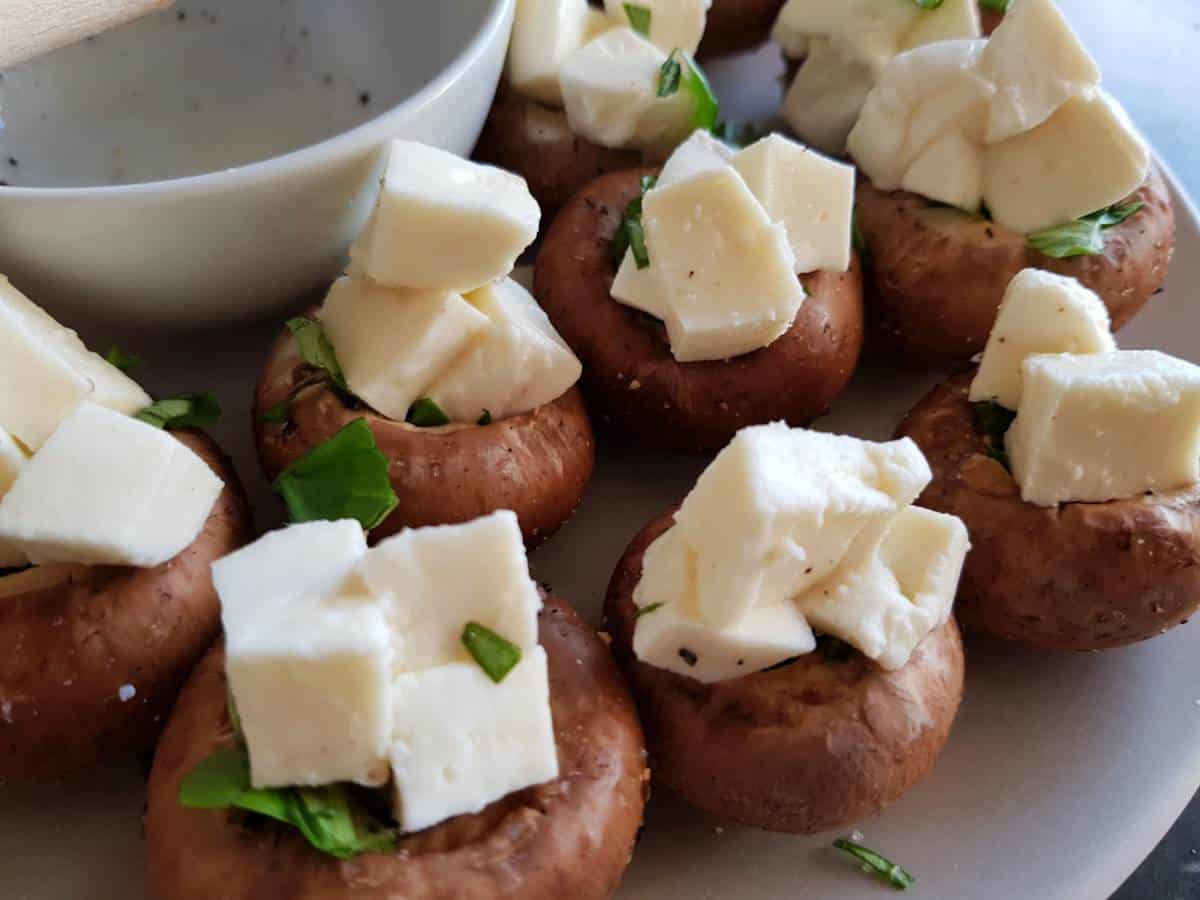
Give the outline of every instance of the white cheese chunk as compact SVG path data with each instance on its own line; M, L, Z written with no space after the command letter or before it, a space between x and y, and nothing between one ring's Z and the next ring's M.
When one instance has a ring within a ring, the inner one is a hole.
M789 329L806 295L793 269L794 259L783 224L773 223L740 176L731 168L702 173L672 185L648 191L643 200L643 220L651 271L663 304L672 353L679 362L730 358L767 346Z
M993 401L1011 410L1018 410L1022 387L1022 364L1026 357L1036 353L1101 353L1116 350L1106 306L1096 294L1072 278L1030 268L1020 271L1008 285L969 393L970 401Z
M900 182L903 189L970 212L979 211L983 187L983 153L978 144L970 141L957 132L951 131L930 143L915 159Z
M18 476L27 459L25 450L0 426L0 499L2 499ZM0 540L0 569L20 567L29 563L26 555L16 545Z
M656 186L665 187L697 174L722 168L728 165L733 157L734 150L707 131L702 129L694 131L690 137L676 148L663 166L656 182Z
M557 778L559 770L549 699L547 659L542 647L532 647L499 684L493 683L475 662L454 663L396 676L393 686L393 735L390 756L395 785L395 816L404 831L417 831L459 814L475 813L512 792Z
M551 106L561 106L562 98L559 83L559 69L568 55L584 45L597 29L597 16L606 21L608 17L590 8L586 0L518 0L507 59L506 73L508 82L524 96Z
M880 535L865 533L847 555L846 560L830 579L797 598L796 606L814 627L849 643L890 671L906 664L914 649L931 631L948 621L969 544L967 529L959 518L917 507L907 507L899 511Z
M397 421L404 421L413 402L426 396L429 388L489 326L489 319L456 292L437 290L406 290L383 287L369 281L343 277L334 283L319 314L351 390L379 412Z
M902 52L919 46L951 40L980 37L981 31L979 12L977 0L944 0L941 4L931 10L923 10L912 27L904 36L900 46Z
M680 49L690 53L695 53L705 29L707 10L711 4L711 0L636 0L636 5L648 10L651 18L648 39L665 52ZM609 17L623 25L631 24L625 8L628 0L604 0L604 5Z
M561 68L560 79L568 122L574 133L602 146L649 150L675 146L694 129L694 100L687 91L679 90L666 99L657 96L661 70L667 54L629 28L616 28L605 33L568 57Z
M814 38L809 41L809 52L785 95L781 114L795 133L808 144L832 155L841 155L845 150L847 137L857 121L865 100L875 82L875 72L861 63L846 60L825 38Z
M561 396L580 378L583 367L528 291L510 278L503 278L467 295L466 300L491 321L474 344L437 378L427 393L452 421L475 423L486 411L494 420L532 410Z
M658 292L657 283L652 275L649 267L640 269L631 250L626 252L612 285L611 296L619 302L660 319L665 319L667 315L666 308Z
M703 473L675 516L680 538L696 553L696 602L699 619L720 628L739 621L751 608L769 606L792 598L831 574L859 533L869 527L879 528L914 499L931 479L930 468L916 445L908 439L879 444L848 437L795 429L776 423L743 429Z
M985 140L989 143L999 142L1031 130L1046 120L1066 101L1100 82L1100 69L1052 0L1016 0L990 38L980 61L980 72L1000 87L990 106Z
M789 0L777 18L772 37L787 50L804 49L806 37L832 37L846 60L867 64L876 72L898 51L904 36L919 20L923 14L915 3L903 3L890 0Z
M1200 476L1200 367L1155 351L1120 351L1094 354L1034 354L1024 361L1019 412L1005 438L1013 473L1024 501L1044 507L1070 501L1097 502L1138 496L1147 491L1166 492L1194 484Z
M510 272L518 256L536 238L541 213L523 178L500 169L468 161L442 150L411 141L394 141L376 207L367 225L350 248L350 256L364 275L386 286L470 291Z
M169 560L194 542L224 485L196 453L164 431L103 407L85 403L69 416L24 467L0 504L0 542L15 543L34 564L65 562L155 567Z
M1087 215L1120 201L1142 185L1150 168L1149 149L1132 125L1123 109L1103 91L1095 88L1072 98L1037 128L985 149L984 199L994 220L1003 227L1025 234Z
M21 390L9 389L0 392L0 425L32 450L37 450L63 419L85 400L130 414L150 405L151 399L135 382L101 357L89 351L74 331L64 327L0 276L0 383L23 386Z
M542 604L535 584L530 577L520 530L514 512L503 510L465 524L407 530L380 543L365 555L358 570L367 594L384 598L388 621L394 634L402 636L393 662L396 673L418 671L457 662L474 662L460 639L465 626L472 621L485 626L525 651L537 645L537 614Z
M736 153L731 162L772 220L784 223L795 260L795 272L845 271L849 268L855 173L853 167L834 161L775 133Z

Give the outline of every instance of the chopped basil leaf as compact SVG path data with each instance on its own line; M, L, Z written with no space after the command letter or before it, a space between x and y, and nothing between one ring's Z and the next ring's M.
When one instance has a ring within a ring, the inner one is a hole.
M521 660L521 649L490 629L476 622L470 622L464 628L461 638L463 644L474 659L493 682L500 683Z
M142 362L141 358L124 352L117 345L110 348L105 356L106 361L127 375L134 370L141 366Z
M981 401L974 404L977 423L986 440L988 455L999 462L1007 469L1011 469L1005 446L1005 436L1016 416L1015 412L992 401Z
M690 96L694 104L694 128L712 132L716 126L719 112L719 104L715 94L703 71L690 54L676 48L661 66L657 94L660 99L670 97L682 90Z
M657 176L643 176L641 180L641 194L627 205L623 218L614 237L613 244L614 264L619 268L627 251L632 250L637 269L646 269L650 263L646 247L644 231L642 222L643 198L646 192L654 188L657 182Z
M239 742L244 740L240 715L238 711L232 690L227 690L227 713L229 717L232 729Z
M652 11L647 7L631 3L624 3L623 7L632 29L643 36L649 36L651 27Z
M326 373L330 380L338 389L350 393L334 349L323 326L319 321L306 317L295 317L286 323L296 339L305 362Z
M214 394L210 392L200 394L187 394L158 401L135 414L135 418L155 427L170 429L193 427L198 428L205 428L216 422L221 414L221 408Z
M1137 201L1121 206L1111 206L1092 214L1073 221L1032 232L1027 237L1027 245L1047 256L1059 259L1085 255L1097 255L1103 253L1104 247L1103 231L1121 223L1139 211L1145 204Z
M285 469L274 482L274 488L286 501L292 522L354 518L368 531L380 524L399 503L390 481L388 460L377 448L372 431L364 419L356 419Z
M635 614L635 620L643 617L643 616L651 614L664 606L664 602L655 602L643 607L638 608Z
M865 263L868 253L868 248L864 237L860 227L856 208L852 211L851 232L852 246L859 256L861 261Z
M418 427L435 427L448 424L450 420L443 410L431 398L421 398L414 403L407 414L406 421Z
M753 122L743 122L739 123L726 121L717 123L713 128L712 132L715 137L734 148L743 148L756 142L768 133Z
M260 417L262 421L270 423L280 423L287 420L290 412L291 400L289 399L274 405L263 412Z
M875 851L854 842L844 839L834 840L834 847L846 853L862 864L862 868L866 872L875 874L882 880L899 890L905 890L913 886L915 878L898 864L894 863Z
M658 98L666 98L675 94L679 89L682 77L682 67L678 57L678 52L674 51L661 66L657 94Z
M1011 0L979 0L980 8L1006 14L1011 3Z
M482 426L486 426L492 424L493 418L489 410L485 409L477 421L477 425Z
M378 821L340 785L311 788L253 789L250 784L249 758L245 747L241 745L218 751L200 762L180 783L179 801L184 807L206 809L236 808L296 827L316 850L346 860L362 853L386 852L394 848L398 832Z
M942 4L944 0L913 0L914 4L922 10L931 10L939 8Z

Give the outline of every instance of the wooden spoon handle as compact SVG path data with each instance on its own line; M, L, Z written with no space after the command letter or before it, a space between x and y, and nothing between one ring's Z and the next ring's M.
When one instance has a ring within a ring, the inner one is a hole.
M1 0L0 5L0 69L84 39L144 15L168 7L173 0Z

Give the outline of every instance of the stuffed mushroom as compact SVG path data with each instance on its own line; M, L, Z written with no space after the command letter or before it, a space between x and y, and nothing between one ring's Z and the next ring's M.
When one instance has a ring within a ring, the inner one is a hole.
M849 381L857 363L863 336L860 270L850 245L851 169L774 135L736 154L700 131L679 148L661 171L640 170L603 176L592 183L561 212L542 243L535 268L534 295L583 364L583 387L597 420L633 442L691 452L718 449L742 426L780 419L802 425L825 413Z
M245 498L227 457L199 427L215 417L215 400L201 395L154 401L120 369L88 350L79 339L0 278L0 380L6 385L0 406L0 643L5 647L0 670L0 781L54 778L93 765L129 757L152 746L182 681L218 633L219 609L208 565L250 539L252 527Z
M678 510L653 522L633 540L613 575L607 595L606 624L639 706L655 777L694 805L719 816L771 830L804 833L830 830L873 814L901 795L930 768L948 738L963 692L963 651L950 604L967 544L965 528L956 518L908 506L928 480L929 469L910 440L883 445L774 425L745 429L716 459Z
M275 533L216 566L227 636L198 666L171 718L150 775L146 831L152 889L162 898L297 896L336 898L603 898L612 895L633 850L649 785L644 747L634 705L606 646L566 603L540 592L529 578L514 516L503 512L467 525L409 531L367 551L358 522L310 523ZM324 585L322 597L309 601L299 593L314 579ZM289 559L306 559L306 573L298 579Z
M1031 269L1018 275L1007 292L980 366L955 375L920 401L897 429L921 445L935 474L919 503L962 518L970 531L972 546L959 588L958 616L969 631L1044 649L1099 650L1153 637L1186 620L1200 605L1200 495L1197 436L1200 432L1200 367L1151 351L1119 351L1110 334L1105 306L1096 295L1070 279Z
M1051 0L1020 0L988 40L934 43L897 58L884 69L848 139L849 150L862 172L857 202L858 226L868 260L867 296L869 329L882 351L905 366L949 369L982 351L1007 284L1021 268L1036 266L1076 277L1105 299L1114 328L1127 323L1163 285L1174 244L1174 220L1169 194L1145 144L1118 103L1100 88L1100 71Z
M502 508L515 510L530 545L545 539L567 520L581 499L592 472L595 452L590 422L575 383L581 365L525 289L509 276L514 260L536 234L539 210L520 178L421 145L396 142L374 217L353 247L350 272L335 284L315 315L294 319L275 345L257 385L254 418L260 460L269 478L294 482L337 450L329 445L353 423L366 423L373 446L365 449L350 441L345 453L375 451L384 457L393 500L378 521L368 523L381 538L408 526L463 522Z

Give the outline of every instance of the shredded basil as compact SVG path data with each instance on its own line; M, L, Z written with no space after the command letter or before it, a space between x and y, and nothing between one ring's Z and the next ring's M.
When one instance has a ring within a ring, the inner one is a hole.
M1121 223L1136 213L1145 205L1141 201L1136 201L1122 206L1111 206L1092 214L1073 221L1032 232L1027 237L1027 245L1047 256L1059 259L1087 255L1097 255L1104 252L1104 231Z
M979 0L979 6L983 9L1001 13L1007 13L1012 0Z
M289 399L274 405L263 412L260 417L262 421L270 423L280 423L286 421L290 413L291 404L291 400Z
M707 78L692 56L684 51L675 49L661 66L657 94L658 98L668 98L682 90L692 98L694 106L693 116L694 128L712 132L716 126L719 113L719 102Z
M851 234L852 246L859 256L861 261L865 263L868 253L868 247L863 234L861 230L856 207L852 212L851 229Z
M623 7L632 29L643 36L649 36L651 28L652 12L648 7L631 3L624 3Z
M914 885L916 879L902 867L871 849L846 839L839 839L834 841L833 847L847 854L860 863L863 871L874 874L882 880L898 890L906 890Z
M723 121L717 123L713 128L712 132L714 136L728 145L738 149L746 147L756 142L765 136L769 132L752 122L735 122Z
M406 419L408 423L420 427L438 427L449 423L450 419L435 401L429 398L421 398L410 407Z
M1015 412L992 401L981 401L974 404L977 423L985 438L988 455L999 462L1011 472L1011 467L1005 447L1005 437L1016 416Z
M646 248L642 219L644 195L657 184L657 176L643 176L641 180L641 194L628 204L613 240L613 252L614 264L619 268L623 261L627 251L632 251L638 269L646 269L650 263L648 252Z
M482 414L477 421L477 425L482 426L486 426L492 424L493 420L490 410L484 409Z
M125 353L121 348L114 346L110 348L105 356L105 360L125 374L128 374L142 365L142 361L140 357Z
M461 639L468 652L493 682L500 683L521 660L521 649L487 627L475 622L470 622L464 628Z
M655 602L643 607L638 608L635 614L635 620L643 617L643 616L651 614L660 609L666 604L663 602Z
M200 394L186 394L157 401L135 414L135 418L155 427L168 429L189 428L207 428L218 420L221 414L220 404L213 393L207 392Z
M296 339L302 356L305 362L323 371L335 386L346 393L350 392L334 349L322 324L317 320L306 317L297 317L287 321L287 326Z
M912 0L913 3L922 10L931 10L939 8L945 0Z

